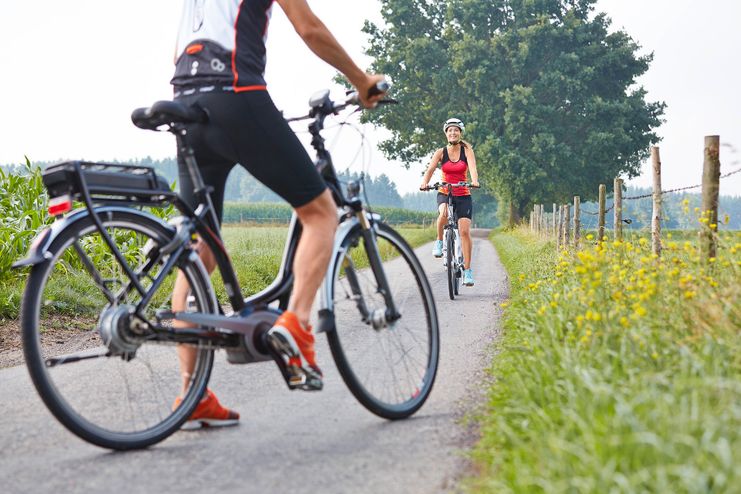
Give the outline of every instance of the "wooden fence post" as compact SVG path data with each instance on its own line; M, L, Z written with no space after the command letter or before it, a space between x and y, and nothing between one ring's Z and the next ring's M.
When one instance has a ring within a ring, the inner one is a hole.
M606 188L605 184L599 184L598 207L598 242L602 242L604 237L605 231L605 210L606 192Z
M581 226L580 221L580 196L574 196L574 248L579 250L580 238L580 230Z
M570 210L570 205L565 203L564 208L564 248L568 248L570 241L570 229L571 225Z
M563 214L562 207L559 205L558 209L556 237L556 247L557 251L560 251L562 242L562 222Z
M615 240L622 241L623 237L622 204L622 188L623 180L619 178L615 178L614 181L614 236Z
M651 149L651 155L653 174L653 194L652 198L653 202L652 221L652 251L655 255L660 256L662 247L661 244L661 216L662 202L661 179L661 165L659 147L653 146Z
M540 203L539 208L539 213L540 225L542 236L547 236L547 223L545 219L545 214L544 205Z
M557 207L555 203L553 203L552 226L552 235L557 236Z
M718 213L719 182L720 176L719 145L719 136L714 136L705 136L704 149L703 177L702 182L702 215L703 221L707 220L701 231L703 251L707 259L716 257L716 241Z

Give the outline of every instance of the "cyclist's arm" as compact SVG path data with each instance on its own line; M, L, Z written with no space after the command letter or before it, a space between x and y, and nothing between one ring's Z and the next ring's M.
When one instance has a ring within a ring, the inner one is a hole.
M423 177L422 184L420 185L420 189L425 189L428 185L429 181L442 158L443 151L442 147L434 153L429 165Z
M479 186L478 171L477 173L476 160L475 155L472 147L469 145L467 149L468 167L471 178L471 182L472 186L477 187Z
M382 98L383 94L375 95L369 98L368 91L378 82L383 79L383 75L372 75L366 73L358 67L319 18L313 12L305 0L276 0L283 10L296 31L306 44L317 56L343 73L358 91L361 102L365 107L372 107Z

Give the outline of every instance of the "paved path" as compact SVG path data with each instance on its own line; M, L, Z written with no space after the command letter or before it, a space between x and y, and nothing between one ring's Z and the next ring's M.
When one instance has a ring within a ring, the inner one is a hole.
M507 277L484 231L475 231L473 264L477 285L463 288L460 298L450 302L442 262L431 257L429 244L417 250L433 286L441 322L441 361L435 386L425 406L409 420L389 422L372 415L356 402L339 377L323 337L317 353L326 376L325 389L319 393L288 392L272 362L246 366L227 365L219 353L211 384L223 401L241 412L243 419L238 427L211 431L179 432L167 440L144 451L116 453L91 446L66 431L42 405L23 366L0 370L0 475L3 493L99 492L218 493L422 493L455 492L456 481L466 470L465 450L474 438L459 419L482 402L483 380L492 355L491 343L498 333L499 305L507 296Z

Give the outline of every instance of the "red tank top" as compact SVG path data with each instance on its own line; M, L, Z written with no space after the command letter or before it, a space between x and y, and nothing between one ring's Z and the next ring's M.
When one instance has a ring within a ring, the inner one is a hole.
M450 160L446 146L443 150L442 167L442 180L449 183L457 183L463 181L467 181L467 176L468 166L464 148L461 145L460 152L460 156L458 160L454 162ZM463 196L470 195L470 191L468 187L453 187L453 196ZM442 194L447 194L447 187L439 189Z

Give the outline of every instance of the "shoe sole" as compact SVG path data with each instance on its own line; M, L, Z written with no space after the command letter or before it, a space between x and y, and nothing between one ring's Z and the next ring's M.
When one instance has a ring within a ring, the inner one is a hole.
M182 430L196 430L210 428L214 428L234 426L239 424L239 419L227 419L223 420L217 419L196 419L187 421L179 428Z
M314 371L291 363L293 361L303 362L303 359L292 337L290 341L283 332L274 331L267 333L265 339L269 352L273 357L281 372L290 390L299 389L306 391L320 391L323 387L323 383L321 377L317 375Z

